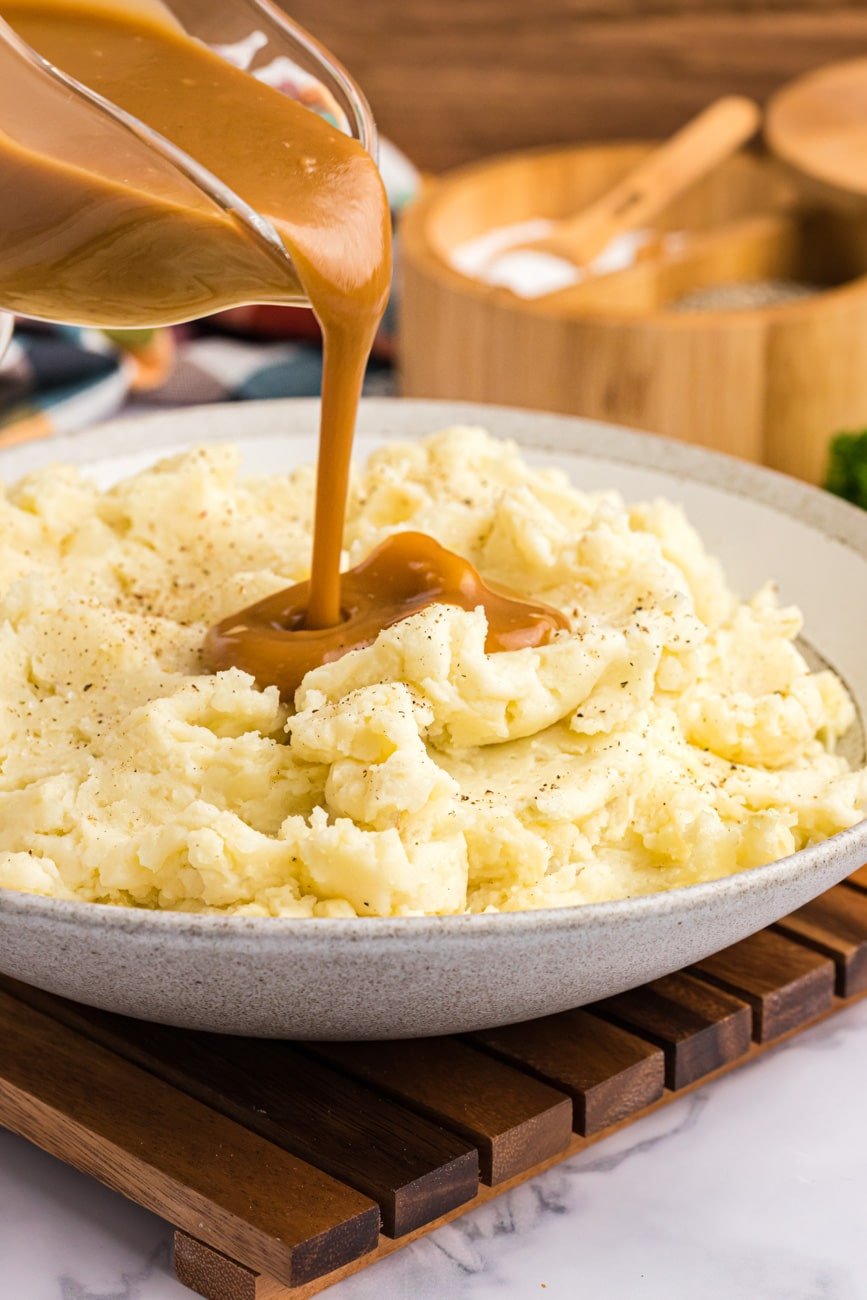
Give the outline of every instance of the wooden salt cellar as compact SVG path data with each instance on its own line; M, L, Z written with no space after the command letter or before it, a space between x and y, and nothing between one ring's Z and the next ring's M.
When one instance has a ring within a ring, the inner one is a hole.
M450 250L493 229L541 217L562 219L605 193L648 151L645 144L610 144L513 154L460 169L432 183L402 221L402 392L408 396L464 399L577 414L641 428L733 454L818 483L824 478L829 438L837 431L867 425L867 221L860 211L804 206L802 186L775 160L744 154L732 158L671 206L654 230L688 232L683 247L533 300L461 274L450 265ZM722 283L771 279L818 283L822 291L801 301L749 310L672 311L669 304L691 291Z

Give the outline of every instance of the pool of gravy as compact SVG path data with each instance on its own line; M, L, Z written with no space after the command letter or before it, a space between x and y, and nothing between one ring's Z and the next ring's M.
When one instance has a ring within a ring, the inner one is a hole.
M372 643L381 630L437 602L471 610L483 606L488 622L486 649L489 653L544 645L558 629L568 628L568 622L560 612L541 604L524 602L484 582L473 565L424 534L404 530L388 537L361 563L341 576L341 622L335 627L316 631L305 626L310 584L305 582L283 590L226 619L210 630L205 643L205 662L213 672L237 665L262 682L278 685L283 698L290 701L307 671Z
M271 222L292 261L250 235L237 218L204 201L192 185L168 194L110 154L96 130L91 161L86 156L88 133L77 133L70 159L39 145L57 133L57 95L20 92L30 111L26 129L14 140L0 133L0 306L45 319L118 327L173 323L243 302L309 302L323 330L323 378L311 579L223 621L208 634L204 658L211 669L239 666L289 697L308 669L372 641L379 630L436 601L487 610L490 651L540 644L566 623L557 612L494 592L467 563L419 533L401 533L388 540L359 567L341 576L342 540L355 421L366 364L388 298L391 276L391 231L387 199L376 165L360 144L299 104L234 67L184 32L158 5L121 14L73 0L11 0L0 8L3 18L44 58L172 141ZM25 72L0 44L0 70L9 96Z

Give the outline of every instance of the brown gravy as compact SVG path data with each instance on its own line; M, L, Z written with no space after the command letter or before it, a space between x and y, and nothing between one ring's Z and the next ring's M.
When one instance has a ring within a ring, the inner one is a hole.
M518 600L487 585L472 565L424 534L406 531L391 535L355 568L341 575L342 620L338 626L321 630L310 629L306 622L310 583L302 583L281 591L222 621L209 632L205 645L206 665L215 672L236 665L263 682L278 685L284 698L290 701L306 672L374 641L379 631L434 603L447 603L470 611L482 605L489 621L486 648L489 653L543 645L557 629L569 627L565 618L555 609Z
M435 601L488 610L491 650L539 644L566 622L553 611L513 600L486 587L470 565L419 534L398 534L348 575L339 572L354 425L365 367L391 284L391 234L387 201L377 168L364 148L300 105L232 66L186 34L156 5L122 15L75 0L9 0L1 14L33 48L58 67L171 140L271 222L293 261L251 237L240 221L203 200L194 185L160 176L142 148L115 135L73 131L78 104L37 80L0 42L0 97L16 96L27 105L27 120L15 140L0 133L0 306L48 319L117 327L172 323L241 303L309 301L323 329L324 364L311 580L224 621L208 635L205 654L210 667L247 667L263 685L276 683L288 696L309 668L373 640L380 629ZM70 153L49 148L69 113Z

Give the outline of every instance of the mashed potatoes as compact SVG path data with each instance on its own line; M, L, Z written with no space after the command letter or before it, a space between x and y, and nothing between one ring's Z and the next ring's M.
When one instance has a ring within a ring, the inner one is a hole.
M355 481L345 538L353 565L394 528L418 528L468 557L486 578L563 608L574 628L543 648L485 655L485 615L437 605L389 629L371 646L306 675L291 710L241 671L204 675L198 652L208 624L308 574L312 473L239 483L236 453L223 445L181 455L102 493L71 469L47 469L17 484L0 502L0 754L0 886L67 898L192 911L213 909L265 916L379 916L536 908L626 897L718 877L780 857L861 820L867 784L833 749L854 718L852 705L834 674L811 673L795 645L800 613L779 606L771 587L742 605L678 508L662 501L628 507L614 494L582 495L558 472L530 470L515 450L474 429L453 429L413 445L392 445L373 456Z

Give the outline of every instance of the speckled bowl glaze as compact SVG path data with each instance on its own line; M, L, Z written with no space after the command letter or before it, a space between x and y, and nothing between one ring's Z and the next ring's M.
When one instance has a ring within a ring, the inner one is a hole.
M837 882L867 859L867 821L780 862L714 882L614 903L513 914L389 920L271 920L162 913L62 902L0 889L0 971L47 989L116 1012L199 1029L270 1037L343 1038L408 1037L470 1030L547 1014L605 997L685 966L771 923ZM743 595L771 576L780 581L783 597L802 605L810 644L844 677L861 710L867 701L867 658L863 651L864 612L867 607L867 515L814 489L762 469L658 438L583 420L464 404L369 400L360 417L360 452L386 439L415 437L456 422L476 424L523 443L533 463L561 465L582 488L615 487L631 500L662 495L681 501ZM77 463L105 483L183 445L208 440L242 440L247 470L275 473L315 456L316 403L299 401L205 408L118 422L87 434L9 450L0 455L0 470L7 481L51 459ZM852 757L862 758L863 730L858 726Z

